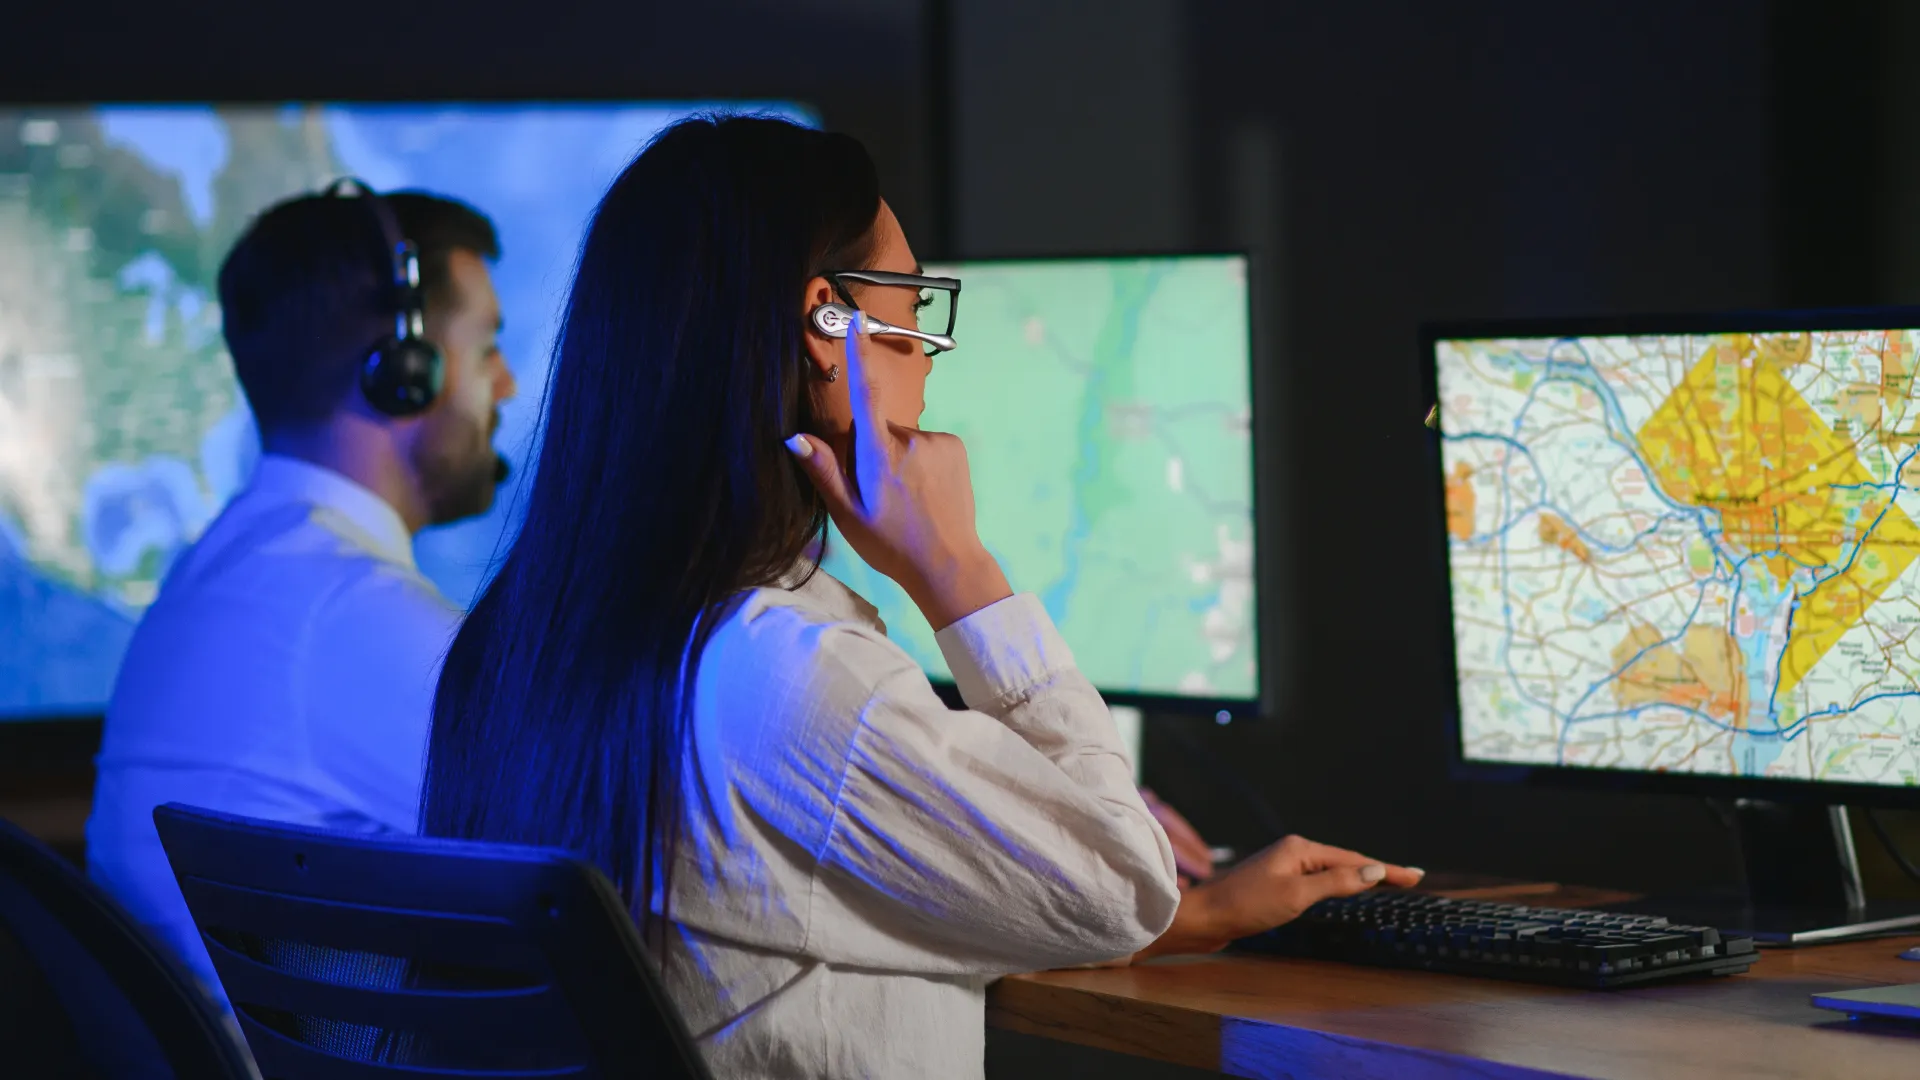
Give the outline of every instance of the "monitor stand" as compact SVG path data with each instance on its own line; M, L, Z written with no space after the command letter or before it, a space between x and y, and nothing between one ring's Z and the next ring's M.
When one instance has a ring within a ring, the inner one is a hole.
M1747 882L1744 895L1690 895L1658 896L1608 907L1663 916L1676 923L1707 926L1751 936L1760 943L1789 946L1831 942L1920 926L1920 902L1866 901L1845 807L1779 803L1742 799L1733 803L1734 824Z

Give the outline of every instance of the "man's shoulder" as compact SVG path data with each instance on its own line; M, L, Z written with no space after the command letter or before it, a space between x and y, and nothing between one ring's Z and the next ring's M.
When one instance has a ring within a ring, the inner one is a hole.
M178 561L160 591L159 604L167 608L194 604L207 597L228 600L245 594L294 611L351 610L361 605L457 616L457 611L418 569L378 553L332 522L323 509L294 503L242 505L244 498L232 505Z
M463 616L462 611L444 596L432 582L416 570L369 558L344 562L333 575L329 588L313 597L310 634L345 648L376 647L388 641L401 648L428 647L443 653Z
M244 654L254 670L278 669L292 683L305 671L323 677L336 659L392 652L389 662L408 663L443 655L462 615L417 569L381 558L314 526L300 514L275 511L219 521L176 563L156 601L136 626L120 681L143 688L155 678L171 684L166 669L220 664Z
M329 605L353 608L365 605L434 612L441 615L459 616L459 609L417 568L400 565L367 555L355 557L340 556L332 574L331 586L323 598Z

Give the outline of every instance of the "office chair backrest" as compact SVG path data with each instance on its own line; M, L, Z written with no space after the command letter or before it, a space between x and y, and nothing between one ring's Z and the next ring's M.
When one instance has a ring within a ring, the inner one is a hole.
M595 868L563 851L501 844L341 834L238 817L170 804L155 809L155 823L184 896L265 1080L514 1076L706 1080L708 1071L650 965L632 918L610 884Z
M246 1052L195 978L114 901L66 860L9 822L0 819L0 1018L0 1074L26 1076L79 1076L243 1080L254 1075Z

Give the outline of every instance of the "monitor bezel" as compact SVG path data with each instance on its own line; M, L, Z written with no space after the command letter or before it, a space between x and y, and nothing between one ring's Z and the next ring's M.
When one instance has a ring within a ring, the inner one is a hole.
M1434 633L1445 679L1441 705L1448 737L1448 772L1453 778L1470 782L1804 803L1845 804L1894 808L1920 808L1920 788L1810 780L1659 772L1579 766L1490 762L1468 758L1464 749L1454 627L1449 535L1446 528L1445 477L1440 431L1427 431L1428 475L1427 551L1441 590ZM1812 331L1920 329L1920 306L1707 313L1440 321L1420 325L1418 362L1424 403L1439 402L1436 344L1442 341L1504 338L1797 332Z
M1255 654L1258 676L1252 697L1195 696L1114 689L1096 684L1095 688L1110 705L1131 707L1156 716L1203 716L1219 725L1266 716L1274 691L1270 684L1274 674L1269 652L1276 637L1268 625L1271 618L1262 598L1272 594L1269 561L1261 555L1266 523L1260 491L1264 452L1257 376L1264 349L1256 304L1257 283L1264 272L1262 259L1249 248L1218 248L1128 249L1092 252L922 257L924 265L983 264L1027 264L1189 258L1237 258L1243 261L1247 285L1244 298L1248 335L1247 393L1249 408L1251 470L1250 515L1253 525ZM952 706L960 701L957 687L949 680L930 677L938 693Z

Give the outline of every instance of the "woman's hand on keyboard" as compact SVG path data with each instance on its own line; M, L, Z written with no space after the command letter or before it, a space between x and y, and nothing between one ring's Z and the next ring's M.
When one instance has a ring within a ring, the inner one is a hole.
M1358 894L1381 884L1410 888L1425 876L1421 869L1391 865L1348 850L1321 844L1291 835L1252 856L1211 881L1185 891L1171 928L1135 959L1156 955L1216 951L1234 940L1289 922L1321 899Z
M1178 811L1158 798L1150 789L1141 788L1139 792L1149 811L1161 825L1173 849L1180 888L1184 890L1199 882L1209 880L1214 874L1212 850L1190 823Z

